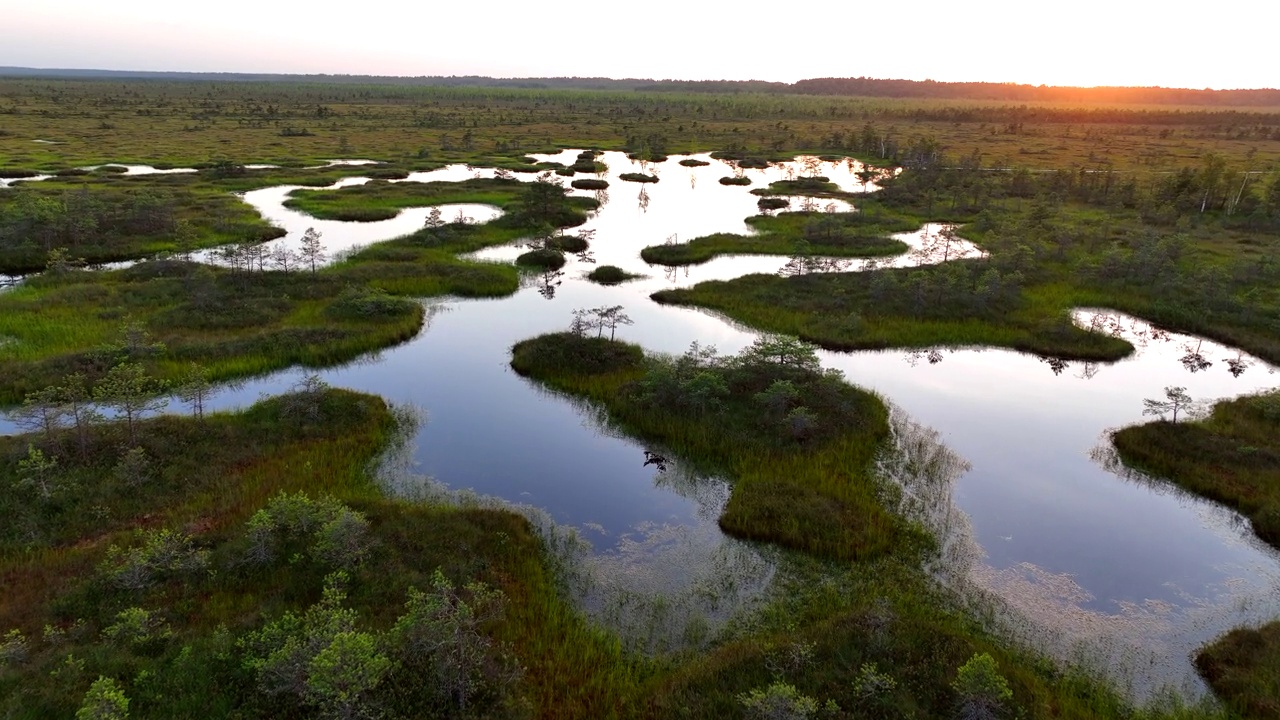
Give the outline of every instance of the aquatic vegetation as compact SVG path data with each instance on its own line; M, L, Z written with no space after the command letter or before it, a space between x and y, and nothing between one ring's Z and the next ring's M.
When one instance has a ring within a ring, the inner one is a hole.
M587 276L588 280L604 285L613 285L641 277L640 275L629 273L615 266L609 265L603 265L592 270Z

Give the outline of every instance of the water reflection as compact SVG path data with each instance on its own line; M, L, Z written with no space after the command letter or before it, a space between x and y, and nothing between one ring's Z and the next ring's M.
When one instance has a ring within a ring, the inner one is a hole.
M896 460L885 459L881 470L902 489L892 501L938 533L941 545L930 569L971 598L992 624L1023 618L1013 631L1067 658L1087 644L1094 657L1146 668L1130 672L1136 695L1164 682L1199 693L1189 649L1234 626L1280 615L1280 559L1240 526L1238 516L1211 503L1169 491L1167 482L1126 482L1112 465L1090 457L1103 430L1142 420L1143 401L1176 384L1196 398L1217 399L1276 386L1275 368L1233 348L1160 329L1129 315L1085 308L1072 315L1079 326L1125 338L1137 350L1117 364L1082 363L990 349L956 348L820 354L824 365L894 401ZM718 184L731 166L708 158L709 166L675 169L674 159L647 169L664 172L663 182L642 187L652 198L647 211L622 201L601 207L582 229L596 232L592 258L648 277L608 288L584 281L588 259L572 257L562 271L528 274L520 292L499 300L434 300L428 328L414 340L384 351L376 364L350 364L321 371L326 381L428 409L432 423L415 436L410 458L414 476L428 476L455 489L539 509L550 538L592 538L563 544L601 574L579 594L597 616L633 626L636 647L664 647L680 638L700 641L728 607L747 607L773 572L764 551L726 539L715 526L725 484L682 471L677 457L661 465L640 460L645 450L669 457L663 448L642 446L608 427L597 409L552 393L513 374L507 366L511 344L537 334L564 329L575 308L623 305L635 322L621 337L656 352L681 353L695 340L731 354L752 343L755 333L712 313L651 303L649 294L674 285L783 270L794 257L722 257L703 265L646 272L638 251L665 238L752 231L742 220L756 212L755 199L746 189ZM289 187L247 193L244 198L295 238L314 225L335 248L374 242L421 228L427 209L408 210L387 224L324 222L283 208ZM844 261L832 267L849 272L978 258L982 252L936 224L899 236L912 250L894 258ZM222 391L211 406L235 407L286 389L308 370L292 369ZM663 615L668 591L671 598L739 598L683 615ZM486 171L457 166L415 175L404 181L463 179ZM831 163L821 174L861 189L860 166ZM618 153L604 153L608 178L645 167ZM758 184L787 176L786 166L742 170ZM510 262L522 250L515 245L478 252L476 258ZM1191 373L1183 360L1190 353L1212 364ZM698 180L687 184L672 176L682 171ZM483 222L482 207L467 213Z

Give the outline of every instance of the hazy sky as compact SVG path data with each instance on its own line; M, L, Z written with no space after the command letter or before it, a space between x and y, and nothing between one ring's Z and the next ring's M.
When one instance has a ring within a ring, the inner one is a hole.
M1280 20L1280 2L1269 0L1210 3L1181 0L1079 0L1059 3L1030 0L904 0L874 3L835 0L754 3L687 0L516 2L299 2L295 0L216 0L209 2L118 0L0 0L0 65L110 69L416 75L572 76L794 80L806 77L853 76L1085 85L1152 85L1223 88L1280 86L1280 62L1274 52L1274 35Z

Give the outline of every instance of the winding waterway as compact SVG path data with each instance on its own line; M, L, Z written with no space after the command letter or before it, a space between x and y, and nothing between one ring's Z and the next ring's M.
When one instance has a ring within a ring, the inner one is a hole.
M1035 356L994 349L820 353L823 363L892 401L897 447L886 453L885 474L903 487L904 510L931 526L944 542L931 568L942 582L1002 605L1000 624L1061 657L1088 657L1139 698L1166 684L1192 697L1204 691L1189 662L1195 648L1235 626L1280 616L1280 556L1257 540L1238 514L1119 468L1107 455L1106 429L1142 421L1143 400L1177 384L1204 401L1280 386L1274 367L1219 344L1152 329L1139 320L1103 311L1079 310L1077 323L1123 336L1138 348L1132 356L1114 364L1048 362ZM593 260L645 275L644 279L606 288L584 280L593 264L572 256L562 273L532 275L516 295L498 300L430 300L428 327L412 341L320 374L328 383L374 393L421 409L426 417L407 452L413 475L400 468L399 489L421 477L538 509L549 527L572 528L593 547L586 561L612 590L589 598L593 611L616 622L633 615L626 604L638 596L715 597L717 601L689 612L720 616L766 589L775 571L772 551L725 537L714 523L729 493L724 481L689 474L676 463L659 471L643 462L646 446L611 431L595 410L542 389L509 370L509 348L523 338L566 328L576 308L621 304L636 323L619 335L652 351L680 353L696 340L730 354L750 344L757 334L705 311L657 305L648 296L658 289L781 269L786 257L726 257L678 271L648 266L638 257L641 247L719 232L751 232L743 219L757 212L749 188L720 185L719 178L738 171L759 187L802 171L802 163L739 171L714 159L705 167L636 163L619 153L605 153L609 189L593 193L603 204L583 229L594 230ZM420 228L428 210L415 208L378 223L321 221L283 207L292 186L248 192L243 199L289 234L278 242L295 244L309 226L321 231L330 252L388 239ZM310 371L294 368L220 391L217 407L235 407L287 389ZM821 163L821 173L850 191L875 190L857 179L858 163ZM458 166L409 176L404 182L456 180L495 172ZM844 270L938 261L920 251L897 259L843 263ZM478 259L507 262L522 250L512 245L481 251ZM498 213L485 205L445 208L483 222ZM1213 364L1193 372L1182 360L1191 345ZM656 173L661 182L641 185L618 180L619 173ZM640 644L653 647L677 641L648 627ZM919 250L937 226L900 237ZM541 158L572 164L575 150ZM949 256L981 254L968 244ZM335 187L368 181L351 177Z

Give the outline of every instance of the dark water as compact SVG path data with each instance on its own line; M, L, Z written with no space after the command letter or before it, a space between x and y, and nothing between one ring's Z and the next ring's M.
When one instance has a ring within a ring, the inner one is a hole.
M1105 312L1099 330L1120 334L1139 346L1135 355L1119 363L1052 365L1034 356L991 349L822 353L824 365L843 370L850 381L877 391L895 406L898 447L886 455L886 470L911 499L909 511L946 540L932 570L945 582L1003 607L1001 624L1053 653L1112 667L1113 676L1140 698L1162 683L1192 694L1203 692L1188 659L1195 648L1232 627L1280 616L1280 562L1232 512L1130 473L1112 471L1104 431L1142 420L1143 400L1177 384L1197 399L1212 400L1279 386L1280 379L1267 364L1206 340L1198 349L1213 365L1193 373L1180 361L1195 338L1154 332L1138 320ZM375 393L420 409L426 417L408 454L414 471L449 486L536 508L562 531L571 527L593 547L586 561L626 596L690 597L714 588L728 606L756 595L773 577L769 552L722 536L714 524L728 492L721 480L644 466L644 445L612 433L590 408L547 392L514 374L507 365L512 343L568 326L573 309L618 304L636 321L619 335L652 351L679 353L695 341L730 354L751 343L756 334L701 311L659 306L647 298L656 289L759 272L777 272L787 258L734 257L675 272L643 264L638 253L646 245L720 232L749 232L743 220L756 212L751 188L721 186L716 180L736 170L723 163L685 169L676 160L644 167L619 153L605 153L611 187L598 196L604 205L590 222L595 260L648 276L623 286L601 287L582 279L593 265L573 259L560 275L530 275L528 286L509 299L432 301L429 327L412 341L347 366L319 373L329 383ZM331 251L388 239L421 227L426 209L407 210L394 220L365 224L319 221L281 207L289 187L249 192L244 198L296 240L307 227L320 228ZM222 392L217 406L232 407L287 389L306 373L292 369ZM821 172L847 189L862 190L856 163L822 164ZM494 172L459 166L412 176L407 181L456 180ZM757 187L805 170L800 160L786 167L744 171ZM617 593L596 601L599 613L626 616L629 602ZM618 173L644 170L660 176L659 184L639 185L618 180ZM445 216L494 217L492 207L445 208ZM507 246L477 253L480 259L508 261L522 250ZM914 251L888 264L935 262L940 259ZM902 237L918 249L937 227ZM1243 374L1229 373L1228 358L1246 364ZM932 464L910 462L917 454L944 459ZM1081 310L1077 321L1088 326L1097 312ZM854 262L847 269L858 270L878 263ZM978 253L968 245L949 255ZM572 162L575 151L553 158Z

